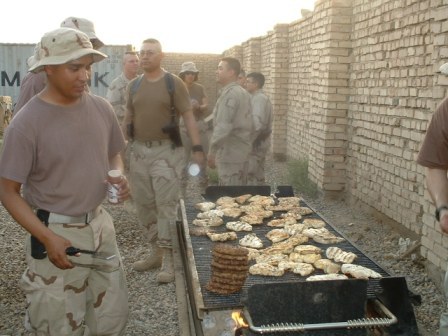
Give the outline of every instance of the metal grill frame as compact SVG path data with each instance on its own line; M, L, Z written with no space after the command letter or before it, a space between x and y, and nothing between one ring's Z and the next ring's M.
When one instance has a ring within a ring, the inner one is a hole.
M199 318L202 318L204 312L208 311L228 309L240 309L244 307L245 294L250 286L257 283L294 282L301 281L305 281L306 277L287 272L283 277L270 277L249 275L245 283L241 292L228 295L219 295L208 291L205 287L211 276L211 269L210 264L212 260L212 256L211 252L214 244L208 237L204 236L198 237L189 235L189 228L194 227L192 221L200 211L194 208L194 204L186 203L182 203L181 209L182 215L182 226L179 230L179 234L185 242L187 273L190 293L193 293L195 309ZM320 244L310 240L309 244L316 245L324 250L330 246L337 246L346 251L354 252L358 257L355 263L372 269L379 273L384 277L389 277L390 275L387 271L371 259L340 232L333 227L325 218L303 200L301 200L300 206L308 207L315 212L309 215L304 216L304 218L315 218L323 220L326 224L326 228L336 235L345 239L342 243L328 245L324 244ZM264 246L270 246L271 242L264 235L273 228L264 225L254 226L254 233L263 240ZM376 297L376 292L381 291L379 283L379 279L369 279L367 297L372 298ZM237 245L239 240L248 232L237 232L238 240L229 242L225 244ZM219 227L213 229L218 232L223 232L227 231L224 224ZM245 188L238 187L240 193L238 195L245 193ZM320 270L316 270L314 274L325 274ZM279 214L281 212L276 212L274 216ZM228 221L236 219L227 218Z

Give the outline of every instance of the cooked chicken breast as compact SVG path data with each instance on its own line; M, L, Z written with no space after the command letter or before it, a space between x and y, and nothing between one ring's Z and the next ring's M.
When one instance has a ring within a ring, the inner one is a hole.
M328 259L318 259L320 260L316 260L314 263L315 268L323 270L326 274L335 274L340 272L341 267L339 264L335 263Z
M263 247L263 243L260 238L257 237L255 233L252 233L245 235L239 242L240 245L245 247L256 248L258 249Z
M192 222L194 225L203 227L212 226L214 227L222 225L224 223L222 218L218 217L212 217L214 218L204 219L194 219Z
M317 229L320 228L325 227L326 224L325 223L323 220L311 218L305 218L302 223L308 228L313 228Z
M230 240L236 240L237 238L237 236L235 232L214 233L212 233L208 232L207 235L212 241L218 241L222 242Z
M327 258L332 259L337 262L349 264L352 264L355 259L357 258L356 254L355 254L351 252L346 252L339 248L340 247L331 246L326 249L326 254Z
M286 224L283 228L288 234L293 235L302 233L305 227L303 224L298 223L296 224Z
M253 248L245 247L248 251L249 252L248 254L248 258L249 262L251 260L256 260L256 257L260 255L261 253L261 251Z
M295 252L291 252L293 253L289 254L289 260L295 262L312 264L316 262L318 260L322 258L320 254L315 253L307 254L302 254Z
M288 256L284 254L275 254L271 255L267 254L261 254L255 258L257 264L258 263L266 263L276 266L282 261L286 261L288 260Z
M287 212L285 213L281 213L280 217L283 218L293 218L297 221L301 220L303 216L298 213L291 212Z
M361 279L376 278L382 278L381 274L378 273L366 267L360 265L350 264L343 264L341 267L341 272L345 274L347 274L355 278Z
M317 242L323 244L331 244L338 243L344 240L344 238L336 236L325 228L324 227L316 229L312 228L306 229L303 230L303 234Z
M221 196L223 197L218 198L216 202L216 205L221 205L234 203L235 201L233 197L225 196Z
M269 231L265 236L274 243L277 243L286 239L290 237L290 236L285 230L281 229L274 229L270 231Z
M200 202L195 204L195 208L203 212L208 211L215 208L216 206L216 204L212 202Z
M296 266L297 268L298 264L297 262L293 262L288 260L284 260L279 262L277 267L281 270L286 271L293 270Z
M215 217L222 217L224 214L225 213L221 210L213 209L203 212L201 212L197 214L197 218L202 219L209 219Z
M227 222L226 224L226 228L230 230L239 232L242 231L248 231L246 232L252 231L252 227L250 224L240 221L233 221L231 222Z
M268 222L267 225L273 227L283 227L286 225L296 224L297 222L294 218L290 217L286 217L288 218L283 218L273 219Z
M274 276L282 276L285 272L276 267L270 264L264 263L258 263L253 265L249 268L249 273L253 275Z
M235 218L239 217L242 213L242 210L237 207L228 207L230 208L225 208L219 209L223 212L224 216L229 217Z
M235 201L240 204L243 204L249 200L252 196L251 194L243 194L245 195L241 195L234 198Z
M310 264L306 263L298 262L296 266L292 269L293 273L298 274L299 274L302 276L307 276L310 274L314 271L314 267Z
M346 275L342 274L325 274L323 275L314 275L307 278L306 281L318 281L333 280L337 280L348 279L348 277Z
M304 255L307 254L321 254L322 252L322 251L319 247L312 245L299 245L294 248L294 252Z
M240 217L240 220L245 222L251 225L258 225L263 224L263 218L262 216L254 215L250 215L246 214L246 215Z

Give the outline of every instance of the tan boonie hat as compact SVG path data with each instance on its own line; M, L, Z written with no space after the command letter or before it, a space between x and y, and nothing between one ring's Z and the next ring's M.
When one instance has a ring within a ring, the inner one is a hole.
M63 28L69 28L76 29L81 31L87 35L91 41L94 49L98 49L105 45L97 36L95 32L94 25L91 21L83 18L73 17L69 17L62 22L60 26Z
M65 64L69 62L80 58L87 55L92 54L94 62L99 62L108 56L94 49L91 42L86 34L78 30L67 28L59 28L45 34L40 41L40 48L35 55L37 62L31 66L29 70L36 73L42 71L44 65L56 65Z
M187 72L199 73L199 71L196 67L194 62L184 62L181 67L181 70L179 74L180 75Z
M28 58L27 61L28 68L30 68L35 64L36 64L39 58L40 42L36 44L34 48L33 55Z

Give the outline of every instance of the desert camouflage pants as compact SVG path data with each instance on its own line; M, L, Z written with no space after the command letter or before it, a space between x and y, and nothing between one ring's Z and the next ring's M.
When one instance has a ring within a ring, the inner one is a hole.
M241 163L224 163L216 160L216 165L218 173L219 181L219 185L224 186L238 186L247 185L247 178L248 164L247 162Z
M57 234L71 241L77 248L101 251L107 254L116 254L115 258L107 261L93 258L88 255L69 257L77 266L68 270L62 270L53 265L48 258L38 260L31 257L30 250L30 240L28 236L26 246L28 267L23 274L20 284L26 295L28 304L25 322L26 328L38 336L69 336L124 335L128 317L128 294L125 276L116 242L115 232L112 219L106 211L100 208L97 216L88 224L64 224L50 223L49 228Z
M253 150L249 156L248 169L248 176L247 185L265 185L265 172L266 150Z
M134 140L130 161L131 191L140 224L146 232L149 242L156 242L161 247L171 248L171 244L170 223L174 223L177 217L177 207L179 199L180 189L180 178L183 166L183 147L178 147L173 149L169 141L160 145L150 146Z

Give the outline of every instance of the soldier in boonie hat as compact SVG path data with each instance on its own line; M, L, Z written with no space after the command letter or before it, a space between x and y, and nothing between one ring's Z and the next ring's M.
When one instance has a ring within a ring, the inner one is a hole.
M108 57L93 48L88 36L79 30L68 28L59 28L43 35L36 56L36 63L31 66L34 76L43 75L46 80L46 86L22 107L13 118L4 135L0 160L0 175L1 201L10 213L17 213L23 210L27 215L17 219L17 223L29 232L25 258L27 266L20 284L27 298L25 328L33 335L124 335L129 313L126 278L119 252L112 218L101 206L106 196L105 181L112 182L106 173L110 170L122 170L123 165L120 153L125 149L125 140L112 107L105 99L86 91L91 74L91 64ZM128 200L130 191L127 180L124 175L117 185L118 202ZM108 257L103 259L84 253L66 255L68 246L98 252ZM63 284L68 284L77 290L63 290ZM85 171L89 174L79 174Z
M83 18L73 17L68 17L59 25L63 28L70 28L79 30L83 32L88 36L92 43L94 49L100 49L104 44L97 36L95 32L94 25L91 21Z
M179 72L179 76L187 72L197 73L195 74L199 73L199 71L196 67L194 62L184 62L181 67L181 71Z
M100 61L108 56L94 49L87 35L79 30L68 28L60 28L47 33L42 37L39 50L35 54L38 59L30 68L29 71L36 73L42 71L45 65L57 65L64 64L90 54L93 56L94 63Z

